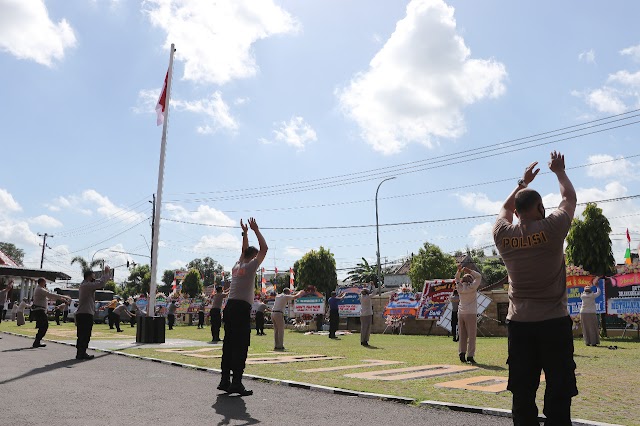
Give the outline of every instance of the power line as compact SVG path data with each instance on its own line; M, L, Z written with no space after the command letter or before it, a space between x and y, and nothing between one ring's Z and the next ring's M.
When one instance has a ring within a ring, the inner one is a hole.
M630 119L639 116L640 114L631 115L640 112L640 108L623 113L584 122L579 124L509 140L477 148L476 150L480 151L485 150L503 145L512 145L517 142L520 144L525 144L544 139L563 135L613 123ZM311 183L336 180L358 175L367 176L371 176L379 174L381 170L392 170L394 173L399 168L445 158L457 157L461 155L468 155L468 151L462 151L400 164L378 168L376 172L370 170L348 173L340 175L295 182L252 188L236 189L215 191L199 192L173 193L177 195L219 194L237 192L243 192L282 187L290 187L294 185L299 185ZM586 126L589 124L598 123L606 120L608 122L590 126ZM567 132L562 132L569 129L577 129ZM623 125L610 128L606 130L624 126ZM528 139L534 139L524 143Z
M487 214L483 215L478 215L462 217L425 220L400 222L383 224L378 225L381 227L393 226L448 222L482 218L488 218L497 216L497 214ZM377 226L374 224L363 224L361 225L318 226L314 227L261 227L261 229L268 230L309 230L340 229L369 228ZM212 227L216 228L235 229L239 229L239 226L233 225L219 225L195 222L166 218L161 218L162 220L172 222L192 225ZM576 204L578 205L585 205L589 203L603 203L628 200L631 199L639 198L640 194L630 196L607 199ZM547 210L556 208L558 207L547 207Z
M517 176L489 181L469 184L446 188L442 188L414 193L402 194L378 198L381 200L385 200L409 197L437 193L459 190L511 181L517 179ZM365 199L361 200L356 200L341 202L330 203L310 205L282 207L275 208L259 209L235 210L219 210L224 213L255 212L294 210L312 208L334 207L341 205L349 205L366 203L374 200L372 199ZM640 153L628 156L574 166L565 168L571 170L582 168L589 167L626 160L632 158L640 157ZM540 175L549 174L553 172L541 172ZM189 213L197 213L197 211L190 210Z

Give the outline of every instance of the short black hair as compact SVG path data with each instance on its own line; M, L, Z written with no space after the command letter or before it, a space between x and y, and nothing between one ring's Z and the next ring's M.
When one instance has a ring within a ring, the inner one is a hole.
M46 280L43 278L39 278L37 281L38 284L45 283L46 285Z
M259 252L259 251L256 247L252 246L248 246L244 251L243 255L244 259L251 259L256 256Z
M338 294L334 291L332 291L331 294L332 297L334 297Z
M84 279L88 279L89 278L93 275L93 271L88 270L90 271L85 271L84 274Z
M542 201L540 194L536 191L532 189L527 188L520 191L516 194L515 201L515 205L516 211L521 213L529 211L534 208L537 203Z
M216 286L215 289L216 293L219 293L223 291L223 287L221 286Z

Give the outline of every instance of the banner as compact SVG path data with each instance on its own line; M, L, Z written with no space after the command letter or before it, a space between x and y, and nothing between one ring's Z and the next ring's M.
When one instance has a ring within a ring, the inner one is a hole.
M177 269L174 273L174 280L184 280L186 276L188 273L188 271L178 270Z
M436 324L450 332L452 332L452 326L451 322L452 318L452 306L450 302L448 302L445 310L438 320ZM477 292L477 322L481 322L480 321L484 315L484 312L492 301L491 299L481 293Z
M640 313L640 273L635 272L620 274L606 278L606 289L608 300L608 314L617 315L621 315L636 314Z
M597 286L601 294L596 299L596 313L600 314L606 312L605 291L605 284L603 279L598 279L591 275L584 275L582 276L567 276L566 279L568 302L568 312L570 316L575 316L579 315L582 304L581 296L585 287L592 287L592 291L596 292L593 286Z
M359 317L361 312L360 294L362 289L366 286L350 286L352 287L340 288L337 289L337 295L339 296L345 293L345 297L339 301L338 308L340 317Z
M424 288L418 310L417 319L438 320L442 315L446 307L448 301L456 287L455 280L448 279L446 280L439 280L425 281Z
M397 316L416 316L417 314L419 303L419 298L417 294L410 291L404 291L400 290L393 293L392 294L388 303L384 311L384 316L392 315Z
M314 315L323 314L325 313L325 298L321 293L317 292L316 293L306 294L299 298L294 300L293 311L293 315L298 316L308 314Z
M640 297L630 297L628 298L614 298L608 300L608 313L612 315L629 315L636 314L640 313Z

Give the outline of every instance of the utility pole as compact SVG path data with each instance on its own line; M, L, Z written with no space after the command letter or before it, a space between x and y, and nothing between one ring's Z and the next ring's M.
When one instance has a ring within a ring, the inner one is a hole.
M46 245L46 241L47 237L53 238L54 236L46 233L42 234L38 233L37 235L43 237L42 249L41 258L40 268L43 269L44 252L45 250Z

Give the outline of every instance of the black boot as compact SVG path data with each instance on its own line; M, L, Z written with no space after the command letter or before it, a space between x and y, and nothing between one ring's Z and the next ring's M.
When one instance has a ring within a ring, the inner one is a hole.
M465 355L467 354L463 352L464 353L460 353L459 356L460 360L462 363L466 363L467 361Z
M248 396L253 395L253 391L246 389L242 383L242 375L234 373L232 382L227 391L229 394L236 393L242 396Z
M467 360L467 362L472 364L476 364L476 362L474 358L475 357L468 357Z
M227 373L223 372L222 375L220 383L217 387L218 390L223 390L221 391L229 392L229 388L231 384L230 375L230 373L226 372Z

